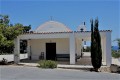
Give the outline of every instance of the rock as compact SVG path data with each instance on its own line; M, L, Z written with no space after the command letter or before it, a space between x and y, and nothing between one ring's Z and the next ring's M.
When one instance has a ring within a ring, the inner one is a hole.
M111 72L114 72L115 73L119 71L119 67L117 65L113 64L111 64L110 68Z
M106 67L101 67L99 70L102 72L111 72L110 67L104 66Z

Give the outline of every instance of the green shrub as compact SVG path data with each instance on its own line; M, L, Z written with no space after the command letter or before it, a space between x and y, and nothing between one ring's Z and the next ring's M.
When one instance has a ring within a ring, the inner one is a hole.
M90 52L91 51L91 47L89 46L88 45L86 49L83 49L83 52Z
M49 60L42 60L38 62L39 66L37 67L44 68L57 68L57 63L55 61Z
M112 57L116 58L120 58L120 51L114 51L113 49L112 53Z
M3 58L0 62L0 65L7 65L8 63L7 59Z

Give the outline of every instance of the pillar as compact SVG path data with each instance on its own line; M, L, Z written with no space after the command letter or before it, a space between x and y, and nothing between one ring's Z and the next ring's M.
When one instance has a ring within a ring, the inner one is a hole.
M81 55L81 50L82 40L78 38L77 38L75 46L76 45L77 45L76 48L77 49L76 52L78 55Z
M18 64L20 61L20 42L19 38L15 38L17 39L14 39L14 63Z
M30 52L31 54L30 49L30 40L27 40L27 47L28 59L31 59L31 55Z
M70 64L75 64L75 38L74 33L70 33L70 38L69 42L70 46Z
M105 44L107 45L105 47L106 51L105 49L106 53L106 65L109 66L110 66L112 62L111 49L111 32L106 32Z
M102 54L102 61L105 62L106 62L106 52L105 49L106 51L105 46L106 46L104 37L101 37L101 42Z

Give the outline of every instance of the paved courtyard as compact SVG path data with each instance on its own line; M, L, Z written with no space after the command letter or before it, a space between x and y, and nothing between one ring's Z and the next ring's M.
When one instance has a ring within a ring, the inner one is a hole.
M99 72L101 73L91 72L86 72L78 70L62 69L41 69L36 67L32 67L18 66L0 66L0 80L120 80L120 74L110 73L103 73Z

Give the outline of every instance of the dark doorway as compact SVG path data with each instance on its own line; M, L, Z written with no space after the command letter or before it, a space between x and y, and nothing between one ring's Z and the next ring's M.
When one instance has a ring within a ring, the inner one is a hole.
M56 60L56 43L46 43L46 59L49 60Z

